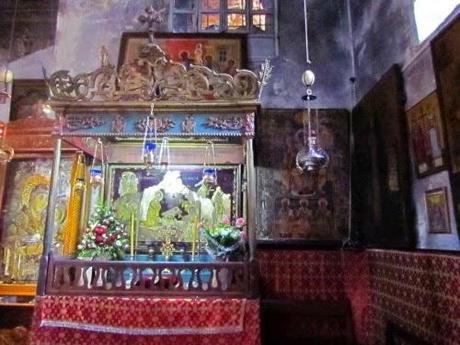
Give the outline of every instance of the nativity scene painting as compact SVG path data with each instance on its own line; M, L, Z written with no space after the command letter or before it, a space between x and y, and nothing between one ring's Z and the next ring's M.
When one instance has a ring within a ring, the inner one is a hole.
M161 169L149 170L142 166L123 166L113 165L110 169L109 175L110 186L108 199L111 200L115 215L122 222L128 225L132 216L139 220L138 242L149 244L153 241L169 236L173 241L184 242L192 242L194 234L195 219L200 218L202 223L212 227L217 224L225 217L231 219L235 217L239 203L238 196L239 187L237 166L216 168L213 178L217 179L215 184L205 183L203 179L203 168L198 166L170 166L168 170Z

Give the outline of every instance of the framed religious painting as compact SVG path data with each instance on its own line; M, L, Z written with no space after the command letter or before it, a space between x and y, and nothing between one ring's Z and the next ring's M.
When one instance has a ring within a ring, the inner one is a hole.
M113 208L118 218L127 225L132 217L136 219L139 226L138 239L140 243L149 243L162 237L166 229L175 229L173 241L185 243L192 241L193 231L192 222L198 211L203 222L213 224L217 222L226 216L232 219L241 216L242 208L241 199L241 169L239 165L217 165L215 173L217 184L214 188L209 188L202 183L203 175L203 165L170 165L168 169L147 169L145 165L135 164L110 164L108 170L108 187L106 191L106 200ZM195 207L198 199L200 203L200 209Z
M301 243L316 245L342 241L348 235L349 193L349 170L348 111L334 109L318 111L320 145L330 156L329 165L312 174L302 173L296 166L296 155L303 147L304 134L303 121L306 111L304 110L266 110L257 123L258 133L255 146L257 179L257 191L258 205L257 234L260 245L277 245L290 244L294 247Z
M434 38L431 44L435 74L436 74L438 92L440 97L440 101L441 111L444 117L449 151L453 174L460 173L460 99L459 95L460 85L460 15L457 15L450 25L443 30L438 36Z
M447 167L446 146L437 93L434 92L413 107L407 112L407 118L409 130L410 143L413 151L416 169L418 177L423 177L445 169Z
M449 233L451 232L450 226L449 213L448 197L447 192L447 188L443 187L425 191L425 202L428 228L428 232L436 234Z
M13 86L11 106L10 117L10 121L14 121L19 119L44 117L43 108L44 103L48 100L48 89L44 80L40 79L15 79L13 82Z
M1 245L3 252L1 281L8 282L34 283L37 279L39 262L42 252L51 173L53 159L48 154L26 155L17 154L8 164L6 170L4 196L4 202L2 207L1 234ZM72 164L71 156L67 156L62 160L61 167L62 171L59 183L58 199L56 211L56 222L58 229L54 243L59 249L62 243L62 228L66 219L67 209L70 192L70 176Z
M210 34L155 34L155 43L169 56L170 60L183 64L187 69L192 65L199 65L207 67L218 73L226 73L231 75L235 74L237 69L246 68L246 43L245 36L236 34L225 34L217 36ZM136 66L140 58L149 60L153 55L152 48L147 45L149 41L148 33L124 33L122 37L118 65L119 67L125 64Z

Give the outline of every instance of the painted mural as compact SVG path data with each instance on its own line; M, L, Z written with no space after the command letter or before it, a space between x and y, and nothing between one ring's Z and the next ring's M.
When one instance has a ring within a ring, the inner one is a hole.
M319 143L329 154L331 158L329 165L315 174L307 175L299 172L295 164L295 157L302 145L302 110L267 110L260 118L257 129L256 153L258 203L259 207L258 232L259 239L294 239L317 240L339 240L346 237L348 226L348 186L349 180L348 167L348 113L341 110L319 111Z
M13 27L14 9L15 1L0 1L0 32L3 32L0 36L0 59L12 61L30 54L40 49L46 48L54 44L57 16L58 0L50 0L46 1L17 1L17 7L14 26L14 31L12 37L11 55L8 60L11 30Z
M241 38L233 36L227 38L223 37L197 36L174 36L166 37L156 35L155 41L169 56L173 60L182 63L187 69L192 65L200 65L205 66L219 73L226 73L232 75L236 75L236 70L244 67L243 54L243 42ZM135 34L125 33L122 38L119 66L126 63L134 63L145 54L145 46L148 41L148 37L147 33Z
M43 107L48 98L48 91L44 80L36 79L26 80L16 79L13 83L12 101L11 104L10 121L26 118L38 118L46 116L43 111Z

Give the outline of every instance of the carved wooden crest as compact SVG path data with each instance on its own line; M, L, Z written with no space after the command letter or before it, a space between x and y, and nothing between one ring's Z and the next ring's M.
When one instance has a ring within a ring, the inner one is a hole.
M123 65L118 71L110 62L105 48L101 48L101 67L90 73L82 73L72 77L68 70L61 70L52 74L48 80L51 99L59 101L177 101L246 100L257 99L259 94L260 82L257 75L249 70L240 70L233 76L223 73L217 73L204 66L192 65L188 69L180 63L171 60L167 54L156 44L150 43L141 46L139 57L135 62Z

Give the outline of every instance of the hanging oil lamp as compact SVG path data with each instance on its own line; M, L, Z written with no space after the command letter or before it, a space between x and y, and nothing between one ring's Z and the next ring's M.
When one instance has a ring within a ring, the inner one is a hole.
M202 183L208 187L212 187L217 186L217 171L215 161L215 149L214 145L212 141L208 141L206 144L203 162Z
M315 81L315 74L308 68L302 75L302 82L306 89L306 94L301 98L306 102L307 114L304 113L303 118L303 148L296 154L296 167L302 172L311 172L316 171L327 166L329 162L329 156L326 151L321 148L319 144L319 124L318 111L316 111L316 127L314 131L312 128L312 124L311 107L310 102L317 98L315 97L312 92L311 88ZM309 52L307 10L307 2L304 0L305 35L306 61L309 66L311 63Z
M142 148L142 159L147 170L148 171L152 170L158 162L157 147L157 134L156 119L154 113L154 105L152 102L150 113L147 117L145 121L145 127Z
M156 145L157 146L155 142L148 142L144 144L143 160L145 165L148 170L151 170L155 165L157 161L156 149Z
M102 186L104 181L103 171L102 167L104 163L104 155L102 139L98 138L94 150L92 162L90 169L90 185L93 186ZM101 166L97 166L96 163L98 152L99 148L100 149L101 161Z
M326 151L321 148L318 141L319 131L319 126L318 111L316 111L316 127L313 131L312 124L312 115L310 101L317 99L312 93L311 87L314 83L315 79L315 74L310 70L308 70L303 73L302 80L307 89L307 94L301 98L306 102L307 113L303 117L303 143L304 147L296 154L296 165L299 170L303 172L310 172L318 170L327 166L329 162L329 156Z

